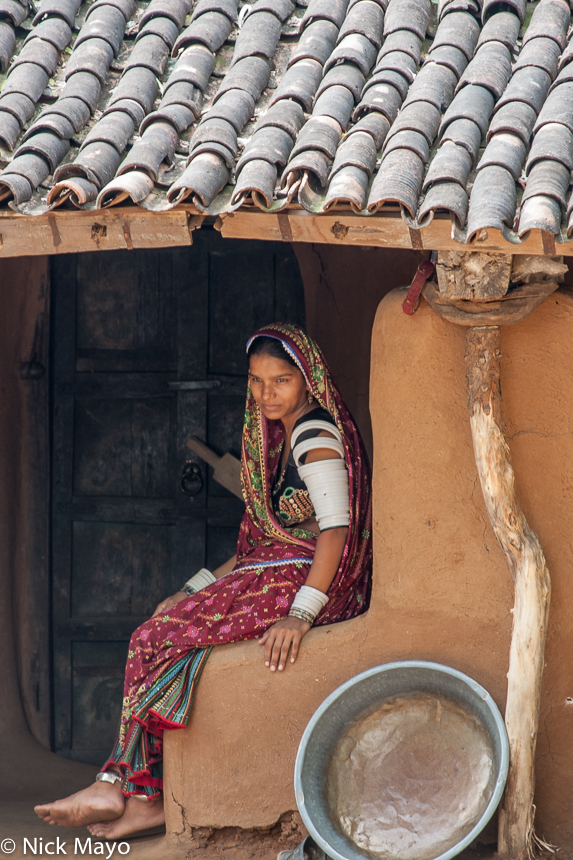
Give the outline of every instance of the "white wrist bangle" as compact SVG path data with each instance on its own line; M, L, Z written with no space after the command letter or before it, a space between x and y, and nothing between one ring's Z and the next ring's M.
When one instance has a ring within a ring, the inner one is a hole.
M316 618L324 606L328 603L329 599L327 595L317 589L305 585L299 589L291 606L291 609L300 610L309 613Z
M203 568L186 582L182 589L188 595L193 594L203 589L209 585L217 581L216 577L206 568Z

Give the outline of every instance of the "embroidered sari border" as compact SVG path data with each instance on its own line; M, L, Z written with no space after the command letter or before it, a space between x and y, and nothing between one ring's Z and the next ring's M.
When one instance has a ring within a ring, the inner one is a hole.
M299 563L309 563L313 560L308 557L303 557L301 558L294 558L263 561L235 568L232 572L234 574L252 569L267 568L265 567L279 566L284 567L285 565Z

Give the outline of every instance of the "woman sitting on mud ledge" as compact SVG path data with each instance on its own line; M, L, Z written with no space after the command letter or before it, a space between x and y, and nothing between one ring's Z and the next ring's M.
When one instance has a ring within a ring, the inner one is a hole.
M264 649L264 664L272 671L283 671L289 659L294 664L303 637L311 627L351 619L366 610L369 596L372 552L369 466L359 433L340 395L318 346L299 328L288 324L272 324L258 331L248 342L249 377L242 447L242 484L246 507L239 533L236 555L212 573L204 569L190 579L183 589L160 603L151 619L134 631L128 653L122 714L115 748L93 785L64 799L34 807L38 815L48 823L73 828L87 825L92 835L115 840L164 823L162 788L162 731L186 727L194 691L212 646L257 638Z

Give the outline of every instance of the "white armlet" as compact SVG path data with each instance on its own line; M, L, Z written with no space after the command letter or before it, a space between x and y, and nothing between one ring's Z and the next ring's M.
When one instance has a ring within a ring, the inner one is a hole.
M344 450L342 442L342 436L338 428L334 425L322 419L305 421L292 431L291 444L295 463L298 469L300 458L311 450L316 450L321 448L325 448L333 450L344 460ZM297 443L299 436L309 430L315 430L327 432L331 435L325 437L313 437L304 441Z
M291 438L291 447L294 448L296 444L296 441L300 435L308 430L314 430L325 431L329 433L342 444L342 436L339 430L335 425L328 422L323 419L316 419L303 422L293 430Z
M321 531L328 529L340 527L348 527L350 522L349 503L349 487L348 472L344 460L338 459L327 459L299 466L298 471L300 477L305 483L314 508L317 521Z
M293 448L293 456L297 469L300 465L299 461L302 456L312 450L322 449L326 448L335 451L344 460L344 449L342 443L332 438L324 437L313 437L313 438L300 442Z
M188 594L196 593L209 585L217 581L217 579L207 568L203 568L186 582L182 589L184 591Z
M300 619L312 624L322 609L329 601L328 596L319 590L305 585L300 588L296 595L289 611L289 615Z

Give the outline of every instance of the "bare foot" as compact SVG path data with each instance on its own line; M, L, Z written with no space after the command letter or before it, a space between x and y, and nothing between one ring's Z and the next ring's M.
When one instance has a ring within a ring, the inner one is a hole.
M66 798L50 803L37 805L34 809L37 815L49 824L57 824L64 827L77 828L89 824L117 819L122 816L125 808L125 801L118 784L96 782L89 787Z
M142 801L135 797L130 797L125 806L125 810L122 816L114 821L106 822L100 822L89 825L88 829L93 836L114 840L121 839L141 831L161 826L165 823L165 818L163 798L159 798L151 801Z

